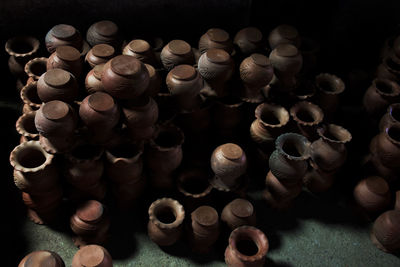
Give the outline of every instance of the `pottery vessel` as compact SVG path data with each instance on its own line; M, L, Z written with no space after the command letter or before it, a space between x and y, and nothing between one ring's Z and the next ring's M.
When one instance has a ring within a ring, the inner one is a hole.
M135 39L128 43L123 50L123 55L127 55L132 56L144 63L152 65L152 66L156 66L157 64L156 58L153 50L149 43L147 41L139 39Z
M104 87L101 80L102 73L104 65L105 64L101 64L94 66L94 68L93 69L89 71L85 79L85 87L88 94L92 94L96 92L105 91Z
M57 47L62 46L70 46L74 47L80 51L82 51L83 43L82 37L77 29L70 25L64 24L58 24L51 28L49 32L46 35L45 40L45 44L47 49L49 53L53 53Z
M256 224L256 216L254 208L250 201L245 199L237 198L225 206L221 214L221 220L232 230L244 225L255 226Z
M316 103L318 103L320 108L323 110L325 115L331 116L337 109L339 102L339 97L341 93L345 90L345 85L342 79L337 76L327 73L323 73L316 76L315 80L315 84L317 88Z
M37 83L37 92L40 99L44 102L48 102L54 100L58 100L70 103L77 99L78 93L78 85L75 77L70 72L60 69L50 69L40 77Z
M325 172L318 168L315 164L316 163L311 162L310 164L312 168L308 171L307 172L303 179L304 186L310 191L314 193L320 193L328 191L333 185L335 181L336 177L335 176L335 172Z
M317 131L318 126L319 127L323 120L324 114L320 107L310 102L303 101L297 103L290 108L290 113L293 119L296 123L299 133L306 137L308 140L313 141L319 138Z
M268 39L269 45L272 50L276 48L278 45L283 44L291 44L299 48L301 44L301 39L299 34L296 28L290 25L282 24L273 29L270 33L268 37Z
M256 53L260 51L264 45L265 41L264 41L262 32L258 29L254 27L248 27L243 29L236 33L236 34L233 41L234 44L243 55L249 55L253 53Z
M36 128L35 125L35 119L36 111L31 111L31 112L23 114L23 115L19 117L16 123L16 129L19 134L27 141L34 140L38 140L39 138L39 133Z
M42 102L39 97L37 91L37 82L33 82L26 85L21 89L20 96L24 104L24 105L28 106L30 110L38 110L42 104Z
M302 189L302 180L300 179L295 182L288 180L279 180L270 170L267 175L265 180L266 188L263 193L263 197L271 207L275 208L282 207L289 203L301 193Z
M89 44L93 47L99 44L107 44L112 46L116 49L119 50L121 46L122 42L118 26L114 22L106 20L102 20L91 25L87 31L86 35L86 39Z
M64 261L63 260L56 252L45 250L38 250L40 251L35 251L30 253L23 258L19 264L18 267L28 267L32 266L45 267L64 267L65 265Z
M182 64L194 65L195 61L194 54L190 45L186 42L182 40L172 40L162 49L160 57L162 64L167 71L169 71L175 67Z
M400 122L400 103L393 103L395 104L391 104L387 109L387 111L384 116L383 115L379 123L379 130L382 132L392 124L399 124Z
M80 56L80 52L76 48L69 46L59 46L50 56L47 61L47 70L56 69L62 69L67 71L73 74L77 78L79 78L82 72L83 68L83 62Z
M400 249L400 228L398 227L400 224L400 211L396 210L391 210L385 212L378 217L374 222L371 235L371 239L374 244L380 249L385 252L392 253L397 253Z
M104 64L115 56L116 52L113 46L106 44L98 44L91 48L85 57L85 61L89 64L91 68L93 68L97 65Z
M229 33L222 29L218 28L210 28L206 33L201 36L199 42L199 46L198 44L200 54L206 53L205 52L209 49L221 49L225 50L228 54L232 54L233 50L233 44L231 39L230 38Z
M27 84L32 82L34 81L38 81L41 75L43 75L47 70L47 66L48 58L44 57L40 57L38 58L34 58L30 60L25 64L24 69L25 72L28 76Z
M381 162L385 167L395 169L399 169L398 162L400 155L400 125L396 124L392 124L386 128L384 132L382 132L377 136L374 150L375 148L374 154L379 158Z
M387 209L390 203L391 196L388 183L382 178L377 176L372 176L364 179L359 182L354 189L353 194L356 204L360 207L366 212L370 214L377 214L382 212Z
M381 117L385 112L390 104L398 102L400 94L400 88L398 84L390 80L384 79L375 79L372 84L365 93L363 99L363 105L368 114L374 117Z
M75 254L72 260L72 264L70 265L73 267L92 266L101 267L113 267L112 258L110 254L104 247L97 245L88 245L80 248Z

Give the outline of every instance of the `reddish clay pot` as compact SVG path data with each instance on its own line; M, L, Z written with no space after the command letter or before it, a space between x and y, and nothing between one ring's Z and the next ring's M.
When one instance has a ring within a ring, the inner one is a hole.
M53 212L58 208L62 201L63 191L61 186L57 185L50 189L49 191L43 192L43 194L37 195L32 195L22 191L22 199L25 205L29 208L34 210L40 214L49 214Z
M182 64L194 65L195 63L194 55L191 46L186 42L182 40L172 40L162 49L160 57L163 65L165 69L169 71L175 67Z
M89 50L85 57L85 62L86 62L93 68L97 65L104 64L106 63L115 56L116 52L113 46L106 44L98 44Z
M76 80L74 76L70 72L60 69L50 69L40 77L37 83L37 92L40 99L44 102L48 102L54 100L58 100L63 101L68 103L72 102L77 99L78 93L78 85Z
M111 267L113 266L112 259L111 255L109 253L104 247L97 245L86 245L88 246L84 246L77 251L72 260L72 262L71 266L74 267L88 266L107 267Z
M385 252L392 253L397 253L400 249L400 228L398 227L400 224L400 211L396 210L391 210L385 212L378 217L374 223L372 230L371 237L372 242L380 249Z
M104 87L102 83L101 78L104 66L104 64L99 64L101 65L95 65L93 69L89 71L85 79L85 87L88 94L92 94L96 92L105 91Z
M152 48L148 42L144 40L139 39L135 39L128 43L123 50L123 55L127 55L132 56L144 63L156 66L157 64L156 58Z
M248 200L237 198L225 206L221 214L221 220L232 230L244 225L255 226L256 224L256 216L253 205Z
M56 252L45 250L41 250L39 251L35 251L30 253L23 258L19 264L18 267L40 266L53 267L64 267L65 265L64 261L62 259Z
M263 35L260 30L254 27L248 27L243 29L236 33L236 34L233 41L234 45L238 47L239 51L244 55L249 55L253 53L256 53L261 50L264 45Z
M158 70L157 72L156 69L152 66L148 64L144 64L147 69L149 73L149 83L148 88L147 88L145 93L151 97L155 97L160 92L162 85L162 79Z
M271 171L269 171L266 178L266 189L263 193L264 198L270 206L274 208L281 207L287 203L289 203L302 192L302 180L299 180L296 182L284 180L279 180L273 175Z
M147 228L150 239L155 243L160 246L168 246L172 245L178 241L181 236L182 232L182 224L185 217L185 212L183 206L177 201L170 198L163 198L157 200L151 204L148 211L149 215L149 220Z
M368 114L375 117L381 117L387 109L389 105L398 101L400 94L400 89L399 85L394 82L390 80L384 79L375 79L364 95L363 99L363 103L364 107Z
M382 115L382 117L379 124L379 130L382 132L392 124L399 124L400 122L400 103L393 103L395 104L391 104L387 109L387 111L383 117Z
M28 61L25 65L24 70L26 74L27 74L29 78L28 79L27 84L34 81L38 81L41 75L42 75L46 72L47 68L47 66L48 58L44 57L40 57L38 58L34 58Z
M293 119L296 123L299 133L306 137L308 140L313 141L318 139L317 129L323 121L324 114L320 107L310 102L303 101L297 103L290 108L290 113Z
M384 132L380 133L377 137L376 141L375 154L380 160L383 165L388 168L397 169L399 168L398 164L398 160L400 156L400 125L396 124L392 124L386 128Z
M232 54L233 50L233 44L228 33L224 30L219 28L210 28L206 33L201 36L199 42L199 46L198 44L200 54L206 53L205 52L209 49L221 49L225 50L228 54Z
M39 138L39 133L36 128L35 125L35 119L36 111L31 111L31 112L23 114L24 115L20 116L16 123L16 129L19 134L27 141L34 140L38 140Z
M53 53L57 47L62 46L70 46L74 47L80 51L82 51L83 43L82 37L77 29L70 25L64 24L58 24L53 27L46 35L45 40L46 47L49 53Z
M225 251L225 261L228 266L242 267L249 266L263 266L265 262L266 255L268 251L269 247L268 239L263 232L256 228L251 226L242 226L235 229L230 235L229 240L229 244Z
M273 29L270 33L268 37L268 41L271 49L275 49L278 45L283 44L291 44L299 48L301 43L301 39L299 34L296 28L290 25L282 24Z
M77 79L81 75L83 67L83 61L81 60L80 53L76 48L69 46L60 46L56 48L55 52L51 54L47 61L47 70L56 69L62 69L67 71L73 74Z
M39 97L37 91L37 82L33 82L26 85L21 89L20 96L25 105L28 105L31 111L32 110L38 110L40 107L42 103L42 102Z
M149 74L144 64L135 58L130 56L125 55L121 55L115 57L107 62L104 67L101 79L105 90L114 97L121 99L131 99L135 98L144 93L148 86L149 82Z
M118 26L114 22L106 20L102 20L91 25L87 31L86 35L86 39L89 44L93 47L99 44L107 44L112 46L116 49L119 50L122 44L122 40L120 35Z

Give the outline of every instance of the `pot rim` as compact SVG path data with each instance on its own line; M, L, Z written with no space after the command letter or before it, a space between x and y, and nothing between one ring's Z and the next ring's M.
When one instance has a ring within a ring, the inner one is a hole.
M32 55L38 51L40 44L39 40L32 36L24 35L20 35L22 36L16 36L7 40L5 47L6 52L11 56L17 57L20 58L27 57ZM19 41L23 41L28 42L32 46L32 50L26 53L18 53L14 51L13 51L11 47L13 43Z
M43 64L47 65L48 58L44 57L36 57L38 58L34 58L27 62L24 67L24 70L27 75L37 81L40 77L41 75L39 76L33 73L31 70L32 65L36 64L37 63L45 63ZM43 75L45 73L44 71Z
M258 119L263 126L271 128L277 128L285 126L289 121L290 118L289 113L284 107L276 104L270 103L263 103L259 105L258 105L255 110L255 115L256 119ZM264 111L268 111L273 113L273 115L278 119L280 123L278 124L269 124L262 120L262 114ZM283 113L281 114L275 114L279 112ZM276 115L282 115L280 116L275 116ZM282 119L279 118L282 117Z
M320 124L323 120L324 118L324 114L321 108L317 105L313 103L306 101L300 101L290 108L290 114L296 122L302 125L307 126L312 126ZM300 119L297 115L297 114L301 109L309 111L314 115L315 115L314 121L310 122L307 122Z
M290 160L294 160L299 161L308 159L310 156L310 150L311 144L308 140L307 138L300 134L289 132L291 133L286 133L282 134L277 138L275 142L276 150L282 155ZM283 147L285 142L287 142L288 141L297 142L299 146L303 146L302 156L293 156L284 151Z
M50 165L54 157L55 156L49 153L41 146L39 141L28 141L19 145L13 149L10 155L10 163L15 170L20 171L23 173L34 173L43 170L49 165ZM18 154L19 154L21 150L27 149L28 148L34 149L42 153L42 155L45 157L45 161L40 165L36 167L31 168L22 166L17 159L18 159Z
M180 226L182 223L185 217L185 212L183 207L178 201L171 198L160 198L162 199L158 199L151 204L148 210L149 217L149 221L161 229L172 229ZM165 207L171 209L174 214L176 220L171 223L164 223L160 221L157 217L156 213L156 209L160 207Z
M327 141L331 143L342 144L343 144L347 143L351 141L352 137L351 133L346 129L344 127L334 124L327 124L317 129L317 131L318 135L325 141ZM334 129L337 131L342 132L339 134L343 135L343 139L342 137L341 140L335 139L330 138L325 135L326 132L331 130Z
M331 95L337 95L341 93L345 90L345 85L342 79L335 75L327 73L322 73L318 75L317 75L315 79L315 82L316 86L318 89L326 94ZM323 90L319 85L320 81L321 83L322 81L326 81L332 83L332 82L336 85L335 88L337 90L329 91Z

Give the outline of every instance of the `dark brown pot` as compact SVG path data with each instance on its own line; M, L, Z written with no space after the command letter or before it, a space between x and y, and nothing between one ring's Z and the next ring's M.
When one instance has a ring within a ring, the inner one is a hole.
M57 47L62 46L70 46L74 47L80 51L82 51L83 43L82 37L77 29L70 25L64 24L58 24L53 27L46 35L45 40L46 47L49 53L53 53Z
M306 137L308 140L313 141L318 138L317 128L319 127L323 120L324 114L320 107L310 102L303 101L297 103L290 108L290 113L293 119L296 123L299 133Z
M387 111L384 116L383 115L379 123L379 130L382 132L392 124L400 124L400 103L393 103L395 104L391 104L387 109Z
M140 61L133 57L125 55L121 55L115 57L107 62L104 67L102 75L102 81L104 88L108 93L114 97L121 99L131 99L135 98L144 93L148 86L149 82L149 74L146 67Z
M400 211L396 210L391 210L385 212L378 217L374 223L371 235L371 239L374 244L380 249L385 252L392 253L398 252L400 249L400 228L398 227L400 224Z
M77 79L81 75L83 67L83 62L80 56L80 52L76 48L69 46L60 46L56 48L55 52L51 54L47 61L47 70L56 69L63 69L73 74Z
M232 230L244 225L255 226L256 224L256 216L254 208L252 204L248 200L237 198L226 205L222 211L221 216L221 220Z
M22 191L22 199L24 203L28 208L32 209L41 214L49 214L53 212L58 208L62 201L63 193L62 186L57 185L45 192L39 195L32 195Z
M71 266L74 267L88 266L107 267L111 267L113 266L112 259L111 255L109 253L104 247L97 245L87 245L78 250L73 257Z
M40 99L44 102L48 102L54 100L58 100L70 103L77 99L78 93L78 85L76 79L70 72L60 69L51 69L42 75L39 79L37 85L37 92Z
M221 49L225 50L228 54L232 54L233 50L233 44L228 33L224 30L219 28L211 28L204 34L200 37L199 43L198 48L199 46L199 51L202 55L204 53L209 49Z
M121 50L122 39L120 35L118 26L114 22L106 20L102 20L91 25L87 31L86 35L86 39L89 44L93 47L99 44L107 44L113 46L117 50Z
M376 141L375 154L380 160L383 165L388 168L395 169L399 169L398 161L400 157L400 125L396 124L392 124L386 128L384 132L380 133L377 137Z
M345 85L343 81L338 77L331 74L323 73L316 76L315 81L316 86L318 90L316 96L317 102L323 111L325 115L329 115L333 114L336 110L338 106L339 100L339 95L345 90Z
M39 251L35 251L30 253L23 258L19 264L18 267L38 266L55 267L64 267L65 265L64 261L62 259L56 252L45 250L41 250Z
M157 64L156 58L153 50L149 43L147 41L139 39L135 39L128 43L123 50L123 55L127 55L132 56L144 63L156 66Z
M166 70L170 71L173 68L179 65L184 64L193 65L195 64L195 60L193 51L190 45L186 42L182 40L171 40L162 50L160 56L162 64Z
M104 64L106 63L115 56L116 52L113 46L106 44L98 44L89 50L85 57L85 61L93 68L97 65Z
M40 107L42 103L38 95L37 88L37 82L33 82L26 85L21 89L20 96L24 104L29 106L30 110L38 110Z
M236 34L233 41L234 45L238 47L239 51L244 55L249 55L253 53L256 53L260 51L264 45L264 41L262 32L258 29L254 27L248 27L243 29L236 33Z
M377 176L371 176L364 179L359 182L354 189L353 194L356 204L362 208L365 212L372 214L377 214L382 212L387 209L390 203L391 196L388 183L382 178Z
M278 45L283 44L291 44L299 48L301 44L301 39L299 34L296 28L290 25L282 24L273 29L270 33L268 37L268 41L271 49L275 49Z
M48 58L44 57L40 57L38 58L34 58L28 61L25 65L24 70L26 74L27 74L29 78L28 79L27 84L34 81L38 81L41 75L43 75L47 70L47 66Z
M88 94L92 94L96 92L105 91L104 87L101 81L101 77L103 70L104 64L101 64L94 66L94 68L88 72L88 73L85 79L85 87Z
M381 117L387 109L389 105L398 101L400 93L400 88L398 84L390 80L384 79L375 79L372 84L365 93L363 99L363 105L368 114L375 117Z

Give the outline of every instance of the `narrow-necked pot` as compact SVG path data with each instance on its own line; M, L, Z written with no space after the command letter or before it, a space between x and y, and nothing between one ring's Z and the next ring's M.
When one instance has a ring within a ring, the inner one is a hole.
M400 88L398 84L393 81L385 79L375 79L372 84L365 93L363 99L363 105L368 114L378 118L382 116L387 109L390 104L398 102L400 94Z
M27 84L34 81L38 81L41 75L43 75L47 70L47 66L48 58L44 57L40 57L38 58L34 58L30 60L25 64L24 69L25 73L27 74L29 78L28 79Z
M317 97L317 102L323 111L325 115L332 115L336 110L338 106L339 102L339 95L345 90L345 85L343 81L337 76L327 73L323 73L316 76L315 80L315 84L317 88L317 92L316 99Z

